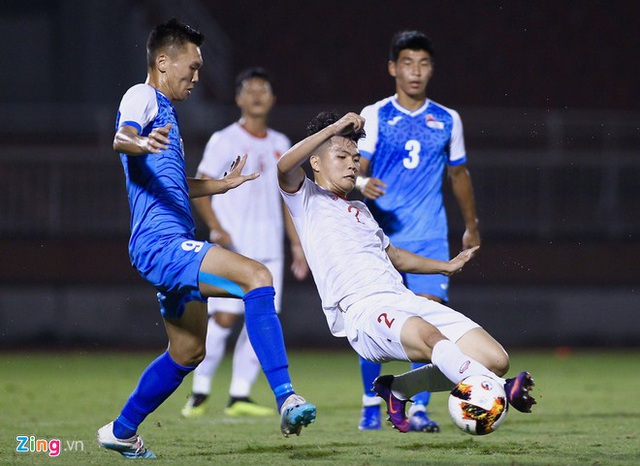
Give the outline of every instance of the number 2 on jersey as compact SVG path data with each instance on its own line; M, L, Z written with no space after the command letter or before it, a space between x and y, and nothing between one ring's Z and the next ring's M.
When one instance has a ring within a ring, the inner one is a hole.
M395 318L389 319L387 315L387 313L383 313L378 316L377 321L378 323L382 323L384 319L385 326L386 324L388 328L392 328L391 327L395 320Z
M355 217L357 221L357 222L362 224L364 222L361 222L359 218L360 212L361 211L357 208L351 205L349 205L348 209L347 209L349 213L353 213L351 212L355 211Z
M420 155L421 147L420 142L412 139L407 141L404 148L408 151L408 156L403 159L403 164L405 168L409 169L413 169L417 167L419 163L420 159Z

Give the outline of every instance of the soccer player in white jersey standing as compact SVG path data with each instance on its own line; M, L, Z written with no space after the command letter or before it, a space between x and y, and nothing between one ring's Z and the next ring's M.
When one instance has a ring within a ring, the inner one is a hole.
M392 360L431 363L398 376L379 376L374 383L374 390L387 404L387 412L394 427L403 432L409 431L410 424L405 412L406 402L420 391L452 390L454 384L472 375L487 375L503 383L509 403L518 411L529 412L535 401L528 391L534 386L530 374L525 372L506 380L501 378L509 369L509 358L503 347L475 322L445 305L415 294L406 287L399 272L419 274L451 274L460 270L476 251L478 246L464 250L451 261L434 260L393 245L363 202L347 199L347 195L354 188L361 161L357 146L365 120L353 112L339 118L336 114L322 113L308 125L310 136L294 145L278 162L278 177L281 193L291 214L319 293L330 330L336 336L346 337L353 348L360 356L370 361L383 362ZM313 171L315 183L306 177L302 165L308 160Z
M260 174L259 178L222 196L205 197L193 200L195 208L208 227L211 241L267 265L273 277L276 309L280 312L284 267L284 237L285 229L291 248L292 263L290 268L297 279L302 280L308 275L308 267L291 218L285 211L277 186L276 165L280 156L290 148L290 141L285 135L268 127L268 116L276 100L268 72L264 68L254 67L240 72L235 81L236 104L242 110L240 119L211 136L199 165L197 177L217 179L223 176L232 162L238 155L247 154L245 169ZM209 315L205 358L194 371L192 394L181 412L184 417L200 416L204 413L214 374L224 354L227 339L235 323L244 311L243 302L235 299L211 298L207 303ZM234 349L232 376L229 392L230 398L224 412L231 416L262 416L276 414L272 408L259 405L249 398L251 389L260 371L260 365L243 326Z
M443 203L442 182L445 168L465 223L462 245L463 250L480 245L480 239L471 179L465 164L466 156L462 124L458 113L427 98L426 89L433 72L433 48L430 39L419 31L403 31L395 34L391 41L388 72L395 80L396 94L363 108L361 114L365 119L366 138L360 139L361 174L356 183L374 217L394 244L419 255L445 261L449 259L447 220ZM372 383L380 373L380 364L370 362L361 358L360 365L364 390L359 430L380 429L380 401L372 390ZM407 287L415 293L441 303L447 303L449 279L443 275L421 275L408 273L403 275ZM439 425L429 418L426 409L430 396L426 391L415 396L410 411L410 431L439 432ZM413 369L421 364L412 364Z

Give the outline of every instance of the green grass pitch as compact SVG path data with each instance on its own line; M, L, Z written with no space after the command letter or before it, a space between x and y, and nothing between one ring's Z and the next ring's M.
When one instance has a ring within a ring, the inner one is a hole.
M511 353L512 372L529 369L536 381L534 414L525 415L512 410L498 431L483 437L472 437L456 429L448 418L445 393L434 394L431 403L432 416L442 424L440 434L399 433L386 424L381 432L361 432L357 430L361 395L358 365L355 352L289 351L294 388L318 406L317 422L302 431L301 437L285 438L279 433L279 417L255 418L227 418L221 412L226 402L230 371L230 357L225 358L216 377L208 411L202 418L186 420L178 415L190 389L191 377L154 413L147 418L140 430L147 444L158 456L154 464L195 466L200 464L293 465L331 464L340 465L403 465L416 464L451 465L640 465L640 404L637 397L640 384L640 351L524 351ZM157 355L152 353L10 352L0 354L0 464L51 464L98 465L121 464L125 460L118 454L99 448L95 441L95 430L116 416L144 368ZM47 440L60 439L61 451L59 457L50 457L46 452L16 452L18 435ZM253 396L259 403L272 404L274 400L262 375L254 388ZM383 373L404 372L409 364L391 363L384 366Z

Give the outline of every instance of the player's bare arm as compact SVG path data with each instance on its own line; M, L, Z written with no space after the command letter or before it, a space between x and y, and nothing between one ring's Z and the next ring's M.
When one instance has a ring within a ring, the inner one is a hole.
M394 267L401 272L420 274L441 274L449 276L459 272L466 263L473 258L479 246L464 250L449 262L436 260L417 255L404 249L395 247L391 243L386 251Z
M139 135L137 128L127 125L120 127L115 135L113 143L113 148L116 152L134 156L152 153L158 153L168 148L169 140L168 136L172 125L170 123L162 127L153 129L148 136L144 137Z
M369 170L369 160L361 156L360 161L360 174L356 181L356 187L362 194L366 198L374 200L385 194L387 185L381 179L368 176Z
M290 244L292 260L290 269L294 276L298 280L303 280L309 275L309 267L305 257L299 237L289 211L283 201L282 203L283 213L283 218L285 227L285 231Z
M204 196L192 199L192 204L199 216L206 225L209 232L209 240L218 244L226 248L230 248L232 245L232 239L230 235L222 226L211 204L211 196ZM212 179L212 178L203 173L199 172L195 175L197 179Z
M462 243L463 249L467 249L476 246L480 245L480 236L478 226L478 219L476 213L475 202L471 177L465 165L448 166L448 175L450 179L453 192L459 206L465 225L465 231L463 235Z
M248 181L255 180L259 175L259 173L254 173L243 175L241 172L246 162L247 157L246 153L243 157L238 156L232 165L229 173L225 175L222 179L208 179L188 178L189 194L190 198L195 198L225 193L231 189L235 188Z
M306 176L302 166L307 159L323 144L328 141L334 136L344 136L356 131L361 131L364 127L364 119L356 113L350 112L345 115L337 121L314 134L309 136L296 144L292 147L282 156L278 162L278 179L280 187L286 192L296 192L300 187Z

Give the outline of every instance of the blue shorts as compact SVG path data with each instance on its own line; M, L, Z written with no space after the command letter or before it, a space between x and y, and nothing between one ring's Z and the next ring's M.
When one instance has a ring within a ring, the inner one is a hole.
M178 318L183 315L185 303L196 300L205 302L206 298L202 296L199 287L199 273L202 262L207 252L214 244L205 242L178 236L178 237L161 238L152 243L148 243L143 255L137 254L135 263L142 276L156 288L161 314L166 318Z
M406 287L416 294L426 294L440 298L444 303L448 302L448 295L449 277L439 274L416 274L404 273L402 274ZM444 261L450 261L448 239L435 239L423 241L393 242L394 246L402 248L424 257Z

